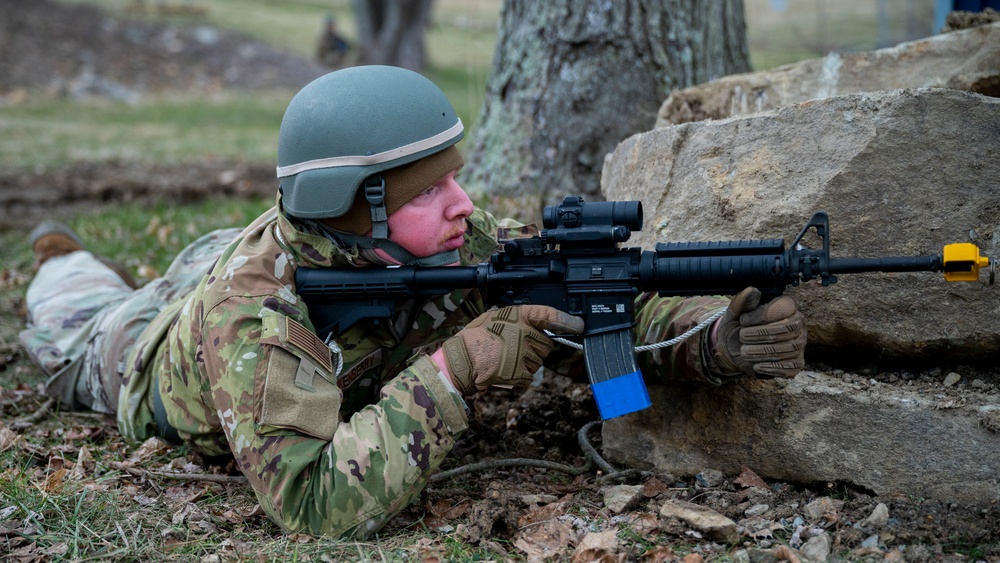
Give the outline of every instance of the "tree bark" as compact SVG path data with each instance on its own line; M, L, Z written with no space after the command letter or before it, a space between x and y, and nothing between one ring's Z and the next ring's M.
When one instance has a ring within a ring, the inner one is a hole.
M359 55L358 64L376 64L397 66L416 71L422 71L426 62L425 34L429 25L433 0L353 0L354 8L357 22Z
M566 195L584 195L588 201L600 200L600 174L605 157L624 138L653 127L658 107L671 91L750 69L742 0L695 2L688 0L554 0L548 1L504 0L499 33L485 99L467 149L465 185L471 192L500 196L538 196L523 202L528 205L557 203Z

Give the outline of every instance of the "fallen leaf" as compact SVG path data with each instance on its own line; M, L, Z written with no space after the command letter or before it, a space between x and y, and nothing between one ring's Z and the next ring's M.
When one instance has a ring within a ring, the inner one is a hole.
M80 449L78 454L77 461L70 472L69 479L78 480L84 479L87 475L88 471L92 470L95 465L95 460L87 447L83 445Z
M91 441L99 437L104 433L104 429L97 427L84 427L80 428L70 428L63 437L66 441L87 440Z
M643 484L643 495L648 498L652 498L658 496L658 495L667 491L667 486L661 481L655 477L652 477Z
M765 481L762 479L746 465L741 465L741 473L734 481L734 483L748 489L752 487L767 489L768 487Z
M65 555L69 550L69 545L65 542L59 542L48 547L44 549L41 553L48 556L60 556Z
M642 536L647 536L661 529L661 526L658 517L652 513L639 513L634 515L630 523L633 529Z
M202 466L192 462L186 457L182 457L172 459L172 460L161 469L172 472L191 474L202 474L206 473L205 469Z
M41 556L44 554L42 549L35 543L31 543L29 544L9 552L8 557L14 561L43 561L49 559Z
M568 500L561 501L552 503L529 510L519 518L518 524L519 528L524 528L543 521L555 518L564 514L568 505Z
M529 562L541 561L551 558L558 558L570 544L574 536L571 526L567 523L554 519L548 519L523 529L515 542L515 546L522 550L527 555Z
M166 499L172 503L189 503L194 501L203 496L206 492L203 486L191 484L168 487L164 492Z
M53 455L48 458L47 465L47 471L53 471L59 469L64 468L70 465L63 457Z
M63 467L51 473L47 476L43 485L43 490L47 493L55 493L61 489L66 475L69 471L64 467Z
M677 560L676 554L674 552L669 546L658 546L644 552L638 560L642 563L671 563Z
M586 534L577 546L572 557L573 563L601 562L608 563L624 561L625 555L618 553L619 545L617 538L617 530L610 530L602 532L593 532Z
M420 538L411 548L417 555L422 563L437 563L441 561L443 556L443 552L440 545L434 540L430 538Z
M449 499L442 499L432 504L428 507L430 512L435 516L439 517L446 520L452 520L463 516L467 511L469 507L469 503L462 503L456 506L452 506L452 501Z
M141 462L149 460L168 451L171 447L168 443L157 437L153 437L148 439L134 451L130 459L132 461Z
M12 430L4 426L5 427L0 427L0 452L6 451L16 445L20 436Z

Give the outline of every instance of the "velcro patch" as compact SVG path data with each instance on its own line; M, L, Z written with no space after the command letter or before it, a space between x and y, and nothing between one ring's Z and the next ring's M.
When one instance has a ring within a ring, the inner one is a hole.
M365 372L382 364L382 349L377 349L356 362L352 367L341 374L338 378L337 383L341 390L345 390L349 387Z

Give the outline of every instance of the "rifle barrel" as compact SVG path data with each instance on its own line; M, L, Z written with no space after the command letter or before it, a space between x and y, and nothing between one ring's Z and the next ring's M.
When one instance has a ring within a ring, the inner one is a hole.
M907 272L930 271L935 272L943 270L941 256L927 255L925 256L866 258L846 258L829 260L829 273L834 274L842 274L872 272L878 271L883 272Z

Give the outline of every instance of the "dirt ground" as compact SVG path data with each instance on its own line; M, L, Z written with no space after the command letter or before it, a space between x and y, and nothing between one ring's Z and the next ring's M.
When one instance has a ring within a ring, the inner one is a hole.
M753 474L723 475L709 467L695 477L636 473L617 482L601 482L594 468L579 476L515 465L432 482L420 503L404 511L388 528L402 528L422 517L427 526L453 532L474 544L521 546L511 554L522 557L545 542L528 534L539 522L563 522L571 548L587 531L598 532L626 520L637 530L652 520L661 534L695 548L705 558L734 556L749 561L796 560L803 552L782 550L782 544L800 548L808 537L827 533L833 552L851 560L933 561L1000 560L1000 510L906 497L877 498L844 484L758 482ZM313 64L273 52L242 37L221 33L208 59L200 50L181 50L184 59L140 50L130 37L185 36L190 30L165 31L161 23L111 21L87 8L64 9L44 0L5 0L0 6L0 97L18 88L66 91L86 63L94 72L128 88L153 89L161 87L159 71L181 73L170 80L194 88L267 88L266 76L281 82L293 71L297 80L317 71ZM152 197L191 201L212 194L270 194L274 191L273 163L187 163L182 166L145 166L127 162L80 162L62 169L21 172L0 171L0 230L27 230L42 217L65 217L98 207ZM472 400L472 424L443 469L452 469L480 461L527 458L580 467L588 460L578 441L578 430L598 417L588 385L553 376L522 394L500 391ZM742 533L734 548L674 518L656 515L666 500L685 500L713 510L739 524ZM915 371L892 365L877 365L865 375L884 382L903 379L927 386L945 366L925 366ZM603 489L614 484L642 485L642 494L621 515L607 508ZM249 62L246 70L223 72L211 65L212 57L229 57L224 49L246 52L250 44L261 56ZM27 369L29 360L8 341L0 352L0 370ZM69 31L57 42L39 41L83 26L69 26L68 22L100 21L107 34L96 38ZM988 386L977 391L996 393L1000 374L995 368L967 368ZM643 553L621 549L590 554L605 561L638 560ZM11 303L4 303L0 316L22 315ZM882 502L889 511L881 524L872 519ZM833 373L837 365L813 362L811 368ZM672 560L663 553L649 551L644 560ZM600 431L589 432L589 441L600 451ZM37 69L56 69L41 76Z

